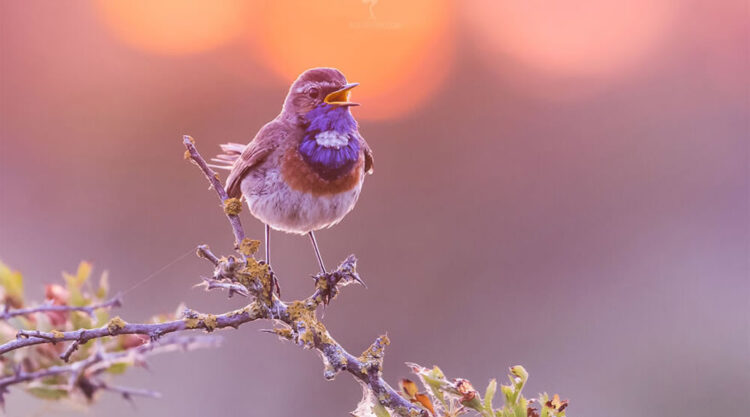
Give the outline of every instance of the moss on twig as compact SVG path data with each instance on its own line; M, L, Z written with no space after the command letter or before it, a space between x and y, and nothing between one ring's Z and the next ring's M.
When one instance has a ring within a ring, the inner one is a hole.
M231 215L235 216L240 214L242 210L242 204L239 198L229 198L224 201L224 210L227 215Z

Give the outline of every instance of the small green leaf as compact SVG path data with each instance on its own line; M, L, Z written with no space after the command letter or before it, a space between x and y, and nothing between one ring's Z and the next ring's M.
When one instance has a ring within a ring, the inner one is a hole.
M96 294L97 298L104 300L107 296L109 292L108 272L104 271L101 276Z
M125 372L128 368L130 364L126 362L119 362L121 363L116 363L107 368L107 372L114 374L121 374Z
M518 385L520 381L520 388L521 387L527 382L529 374L528 373L523 366L519 365L517 365L510 368L511 373L515 376L521 380L516 382L517 386Z
M546 405L546 404L549 400L549 395L545 392L540 394L539 393L538 402L540 406L540 417L550 417L549 409Z
M92 268L92 263L90 263L82 260L79 264L76 274L76 278L81 285L87 281L91 274Z
M22 274L20 272L11 270L9 267L0 261L0 287L4 289L6 301L4 302L13 307L18 308L23 305L23 293L24 291Z
M26 389L30 394L35 396L39 398L50 400L57 400L65 397L68 395L68 391L64 389L60 388L56 386L46 386L42 384L30 386Z
M93 323L91 317L86 313L79 311L74 311L70 313L70 318L73 328L78 329L85 328L83 329L88 329L93 327Z
M492 402L494 398L497 388L497 383L496 379L492 379L489 383L486 390L484 398L484 405L485 411L490 412L493 410L492 406Z
M438 389L444 387L448 382L445 377L441 370L435 365L431 370L419 373L418 375L422 377L425 383L434 388Z
M505 398L505 404L509 404L513 403L515 398L514 393L513 387L508 385L501 385L501 392L504 394Z
M516 405L515 413L516 417L527 417L528 401L522 396L521 395L518 402Z
M389 412L388 411L384 406L379 403L376 403L373 408L373 412L374 412L376 417L391 417Z
M75 275L63 272L63 276L67 284L67 288L71 295L70 302L71 306L84 306L89 304L89 300L85 299L82 294L81 289L83 285L89 278L92 267L90 263L82 261L79 265Z
M427 385L435 398L440 401L444 407L446 403L445 397L442 389L446 386L447 382L443 373L439 367L434 366L430 371L423 375L420 375L423 382L423 384Z

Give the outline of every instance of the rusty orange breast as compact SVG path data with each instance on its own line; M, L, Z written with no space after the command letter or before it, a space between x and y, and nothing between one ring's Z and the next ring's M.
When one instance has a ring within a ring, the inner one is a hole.
M284 180L291 188L297 191L308 193L318 196L327 195L333 195L349 191L356 187L361 181L364 162L364 158L361 152L356 163L350 172L332 180L326 180L313 170L312 167L303 160L296 147L291 147L285 153L281 160L281 173Z

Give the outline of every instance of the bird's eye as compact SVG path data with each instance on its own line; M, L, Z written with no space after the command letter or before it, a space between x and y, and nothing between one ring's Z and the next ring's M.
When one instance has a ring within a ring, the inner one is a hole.
M316 98L319 96L320 90L317 88L311 88L307 93L310 98Z

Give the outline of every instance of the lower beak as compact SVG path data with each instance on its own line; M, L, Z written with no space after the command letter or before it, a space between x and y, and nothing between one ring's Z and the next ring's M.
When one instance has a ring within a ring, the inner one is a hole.
M325 97L324 102L331 105L342 106L358 106L359 103L349 101L350 91L355 87L359 85L359 83L349 83L342 88L329 94Z

